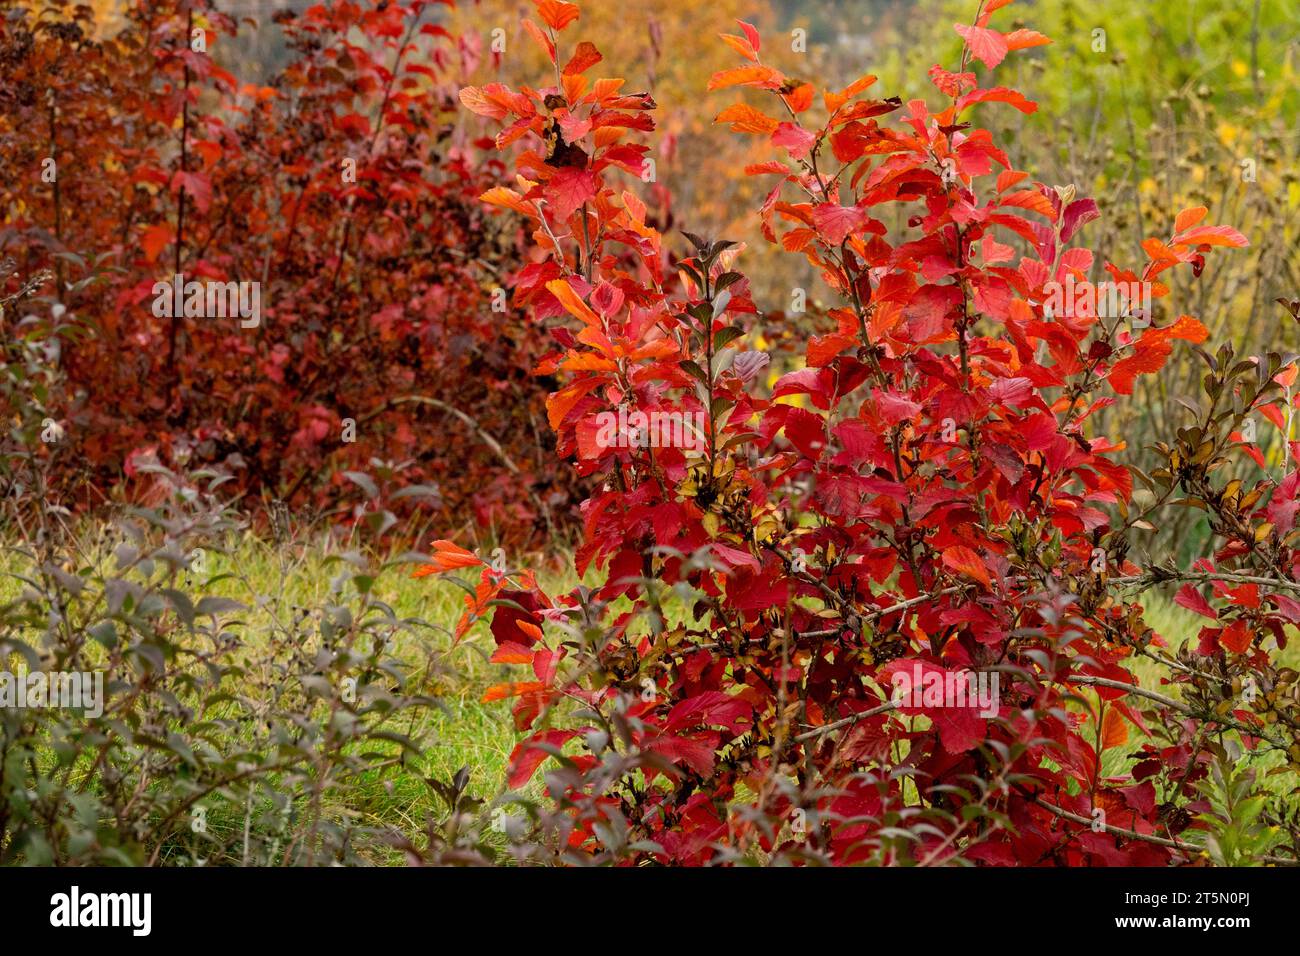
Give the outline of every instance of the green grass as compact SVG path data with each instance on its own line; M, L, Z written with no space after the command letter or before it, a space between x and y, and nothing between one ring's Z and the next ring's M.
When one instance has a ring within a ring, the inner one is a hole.
M391 827L408 834L421 833L428 817L443 818L448 810L425 779L448 781L463 767L469 771L468 795L490 803L505 792L509 755L522 734L514 726L509 702L480 703L489 685L517 677L518 668L489 662L495 644L485 621L477 624L459 641L453 641L453 630L464 609L465 591L445 576L413 578L414 563L399 563L375 573L370 596L390 606L398 619L415 618L428 625L395 633L389 653L416 672L429 674L427 690L438 706L417 710L399 727L419 748L422 756L399 767L354 774L336 798L328 793L325 802L332 816L348 818L364 826ZM204 596L229 597L249 608L240 614L241 660L259 679L248 687L275 689L273 667L286 654L285 641L273 652L271 635L293 628L297 613L356 597L353 583L332 584L345 566L337 557L355 546L322 536L277 544L245 533L208 548L202 574L178 575L172 586L185 592L195 604ZM0 551L0 607L11 605L33 575L31 557L10 544ZM100 528L89 528L74 537L72 565L112 568L111 548ZM210 833L238 843L248 808L216 799L207 807ZM569 590L577 578L557 560L522 556L513 563L533 569L549 594ZM321 640L318 629L304 626L298 649L313 653ZM178 854L202 855L202 845L168 847L163 861ZM246 741L232 733L220 742L220 749L236 753ZM204 718L240 716L243 710L231 702L222 713L205 712ZM270 690L259 691L261 705L275 707ZM533 783L522 795L540 797L540 784ZM384 556L366 555L372 565L382 565ZM475 581L478 574L462 571L462 578ZM271 813L268 806L255 808L254 813ZM400 748L392 744L391 756L399 756ZM89 655L103 652L92 644Z
M1195 648L1201 627L1212 623L1207 619L1174 603L1170 593L1147 592L1142 599L1146 621L1170 645L1164 652L1172 657L1185 642ZM1270 773L1287 765L1281 753L1260 751L1243 755L1243 762L1256 769L1258 783L1265 789L1286 799L1286 803L1294 810L1300 810L1300 793L1296 792L1295 775L1291 772ZM1144 658L1136 658L1129 667L1143 686L1175 698L1182 698L1176 685L1160 686L1159 679L1165 672L1158 663ZM1281 666L1300 668L1300 633L1288 627L1288 648L1273 653L1273 659Z
M388 571L377 580L371 595L392 606L398 617L416 617L435 625L418 641L409 633L399 635L393 649L395 656L413 663L432 653L444 672L437 677L440 708L418 735L428 745L428 762L422 770L428 775L446 779L466 765L483 793L503 786L508 756L519 736L511 721L508 704L481 704L480 698L489 685L506 678L511 668L489 663L494 643L485 621L475 625L458 643L453 641L452 632L464 609L464 592L452 582L439 577L412 578L413 565ZM275 594L281 602L294 607L318 607L329 598L329 582L339 569L325 566L325 558L337 549L318 541L283 554L267 543L245 536L229 554L214 554L210 563L211 577L234 574L213 592L247 601L248 593ZM266 625L270 609L259 609L249 620L251 633ZM543 586L560 590L572 586L553 573L542 575Z
M410 773L395 775L368 774L349 794L349 809L361 813L368 823L393 825L407 832L419 831L428 815L445 813L445 808L423 781L424 776L449 781L463 767L470 771L470 795L490 802L505 791L509 755L522 735L514 726L508 702L480 703L489 685L516 677L518 668L489 662L495 645L486 622L476 623L460 641L453 641L454 627L464 610L465 592L453 582L440 576L412 578L412 566L390 570L378 579L371 594L393 607L398 617L417 617L435 626L417 640L411 633L399 634L392 651L395 657L414 663L432 654L438 663L435 694L439 706L427 712L410 734L424 750L424 762ZM292 561L283 599L298 606L313 607L328 599L328 581L338 570L323 565L330 548L315 542L302 549ZM280 566L276 551L263 542L246 537L231 554L213 562L215 575L237 566L255 590L265 594L277 580ZM577 576L557 573L556 562L524 558L518 563L539 569L540 583L552 593L569 590ZM535 784L525 794L536 798L539 789ZM476 575L462 575L472 582Z

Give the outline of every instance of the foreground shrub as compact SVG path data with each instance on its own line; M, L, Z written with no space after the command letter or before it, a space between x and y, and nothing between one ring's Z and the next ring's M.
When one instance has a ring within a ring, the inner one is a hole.
M96 540L68 535L49 511L5 550L4 600L0 604L0 664L5 683L0 726L0 862L35 864L318 864L371 861L414 838L356 812L369 787L391 779L422 753L409 734L419 716L435 704L428 693L439 673L433 654L417 663L394 653L405 634L423 635L430 624L398 615L371 591L387 568L355 551L339 551L327 599L312 607L289 607L284 598L284 554L278 592L263 590L240 569L220 570L222 552L239 528L216 500L213 478L188 479L152 468L173 493L157 507L126 513ZM74 676L84 680L81 699L54 698L55 685ZM272 622L270 633L249 627L249 613ZM48 697L29 696L38 679Z
M822 93L765 65L753 26L723 40L742 60L708 85L763 90L777 117L744 101L722 109L718 121L769 143L771 158L744 171L775 182L760 212L766 238L808 258L840 301L832 327L806 342L805 366L760 390L766 355L746 345L757 324L735 244L688 235L689 254L672 261L622 172L639 173L654 101L590 74L601 58L589 43L559 44L580 13L572 3L542 0L531 30L556 66L548 85L516 91L497 84L461 91L465 106L504 125L498 146L517 144L518 188L496 187L483 198L526 219L545 258L514 289L538 317L571 316L538 372L563 376L547 407L559 450L599 484L587 502L576 568L599 582L552 598L527 576L442 540L428 572L479 571L461 628L490 613L498 663L532 668L484 698L510 699L522 732L509 784L520 787L551 759L545 787L570 824L563 835L569 860L700 864L770 858L816 862L1159 865L1201 858L1295 861L1298 827L1273 790L1241 812L1241 793L1262 787L1255 771L1271 767L1293 793L1300 761L1296 672L1278 660L1299 614L1295 466L1247 485L1231 476L1258 426L1290 429L1293 365L1276 354L1238 361L1228 346L1205 352L1204 395L1148 473L1131 465L1125 445L1092 431L1094 412L1131 394L1137 377L1158 372L1175 349L1206 340L1203 323L1168 304L1167 270L1201 273L1213 251L1247 244L1233 227L1206 224L1206 208L1182 210L1137 267L1104 263L1076 240L1101 211L1072 185L1036 184L973 118L983 108L1036 109L1017 91L979 81L1013 51L1051 42L1032 30L997 31L989 20L1008 0L982 4L974 22L956 25L965 45L957 70L931 69L940 104L869 98L874 76ZM1170 505L1209 514L1215 550L1187 569L1142 555L1141 537ZM1175 649L1144 622L1138 591L1177 586L1177 601L1208 619L1197 639ZM1102 282L1150 284L1109 311L1093 301L1060 302L1061 285ZM1129 668L1140 659L1162 676L1164 691L1140 687ZM664 419L687 425L669 441L645 433ZM1231 772L1241 746L1260 755L1244 777Z

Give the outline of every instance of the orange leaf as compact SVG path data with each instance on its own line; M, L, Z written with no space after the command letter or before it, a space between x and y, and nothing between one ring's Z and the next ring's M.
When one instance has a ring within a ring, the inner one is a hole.
M824 94L823 98L828 112L835 113L847 102L874 84L878 79L876 75L865 74L837 93L828 91Z
M996 185L996 189L1000 193L1024 179L1028 176L1027 172L1012 170L1005 170L998 174Z
M1128 731L1127 724L1119 710L1109 706L1105 711L1102 722L1101 747L1103 751L1112 747L1122 746L1128 742Z
M617 363L611 359L588 352L567 355L561 362L559 368L569 371L617 372Z
M528 648L516 642L508 641L498 646L490 659L490 663L507 664L531 664L533 660L533 652Z
M543 50L547 55L551 63L555 65L557 54L555 45L550 39L531 19L523 18L522 23L525 30Z
M208 140L200 140L193 143L191 147L193 149L202 156L205 168L211 167L221 158L223 151L220 143L215 142Z
M554 30L561 31L568 25L579 18L580 10L575 4L558 0L540 0L537 4L538 13L545 22Z
M431 563L416 570L413 576L421 577L466 567L471 567L483 564L482 560L473 553L462 548L447 540L440 539L434 542L435 553L432 557Z
M1169 338L1185 340L1197 344L1205 341L1209 334L1208 329L1198 320L1192 316L1182 315L1173 325L1161 330L1154 330L1158 333L1165 333Z
M715 72L710 79L707 87L710 91L739 85L760 86L771 88L779 87L783 81L782 74L768 66L755 65Z
M1052 39L1036 31L1025 29L1018 29L1006 35L1005 39L1008 50L1012 51L1027 48L1052 44Z
M728 46L746 58L752 61L757 61L757 53L749 42L744 38L729 34L721 34L720 37Z
M481 698L480 703L488 703L544 690L545 685L540 682L534 681L530 682L510 682L493 685L488 688Z
M791 111L797 114L807 111L811 106L815 92L812 83L802 83L791 92L787 94L781 94Z
M489 189L480 195L479 199L486 203L507 208L534 219L537 217L536 209L523 201L521 194L514 190L503 186L498 186Z
M729 123L733 132L742 133L753 133L769 135L777 130L779 124L776 120L743 103L738 103L724 109L715 119L715 123Z
M1174 262L1180 262L1179 258L1171 249L1158 239L1154 238L1150 238L1143 241L1142 246L1150 258L1157 261Z
M817 238L817 234L813 229L805 228L796 228L782 235L782 245L788 251L802 251Z
M1179 233L1194 226L1202 220L1206 215L1208 211L1203 205L1186 209L1180 212L1177 216L1175 221L1174 230L1175 234Z
M1054 220L1056 213L1051 201L1042 193L1035 189L1028 189L1004 195L999 202L999 206L1008 206L1022 208L1042 214L1050 220Z
M1148 330L1136 343L1134 354L1116 363L1108 375L1108 380L1118 394L1131 394L1134 381L1137 375L1159 371L1172 353L1171 341L1175 339L1185 340L1197 344L1205 341L1209 333L1205 326L1192 316L1183 315L1172 325L1164 328Z
M546 287L560 302L563 307L572 315L588 325L600 327L601 321L595 312L576 294L567 280L561 279L547 281Z
M145 252L147 259L151 262L156 261L163 248L173 240L173 231L170 225L163 223L149 227L141 238L141 245Z
M1139 374L1158 372L1172 353L1172 347L1167 341L1160 339L1143 347L1140 341L1138 350L1135 354L1116 363L1109 372L1107 379L1116 393L1128 395L1132 393L1134 381Z
M824 336L813 336L808 343L807 352L807 363L809 367L816 368L824 367L843 351L854 344L856 340L853 336L839 333L832 333Z
M512 99L511 91L499 83L493 83L481 88L469 86L460 90L459 97L462 104L473 113L499 121L514 112L516 104Z
M475 590L473 598L466 594L465 600L466 610L458 621L453 633L453 643L456 644L476 622L483 618L493 600L495 600L502 587L502 581L494 582L490 571L485 568L483 576Z
M954 545L945 549L942 558L944 565L951 569L965 574L987 587L991 586L991 579L985 564L978 554L972 549L963 545Z
M586 395L602 383L600 378L590 376L575 380L549 396L546 402L549 422L552 428L558 428L575 405Z

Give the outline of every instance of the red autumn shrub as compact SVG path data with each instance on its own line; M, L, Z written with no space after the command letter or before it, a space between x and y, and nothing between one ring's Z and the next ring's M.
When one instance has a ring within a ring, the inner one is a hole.
M56 480L85 479L93 497L132 471L134 455L153 451L166 464L228 468L245 503L276 497L295 507L325 507L357 491L344 472L375 472L374 458L393 464L391 490L420 483L437 487L438 520L492 527L516 539L532 537L562 515L575 481L555 460L543 420L545 388L527 372L542 343L522 315L505 310L504 285L521 263L518 230L488 217L476 198L505 168L481 152L456 108L455 78L478 62L479 40L448 35L433 2L324 3L258 28L184 0L132 3L119 33L96 39L87 7L58 2L17 7L0 22L0 147L8 174L0 184L0 256L15 261L10 288L46 268L57 274L57 290L46 289L90 332L62 348L67 401L57 412L65 435L55 455ZM292 59L266 86L242 83L224 67L236 29L282 30ZM192 315L186 286L170 293L174 275L205 286ZM242 283L239 303L206 297L229 282Z
M761 90L771 109L734 103L717 120L770 143L771 159L744 171L775 183L760 211L766 237L812 262L837 300L832 326L806 343L805 363L764 389L766 356L746 344L758 321L734 244L691 236L686 256L672 258L635 193L653 102L593 73L601 56L588 42L562 42L580 9L561 0L538 0L540 22L527 25L557 67L538 89L465 88L464 106L503 125L497 146L514 146L518 188L494 187L483 198L526 219L545 259L524 273L515 294L538 315L573 318L538 371L562 380L547 404L559 451L600 484L585 502L577 571L598 573L599 585L549 597L532 578L440 540L430 573L482 568L457 636L492 610L497 663L531 670L488 691L485 700L510 699L523 739L513 754L510 787L521 787L546 763L546 790L570 820L558 836L568 860L704 864L770 855L837 863L1162 864L1195 858L1214 822L1211 769L1221 780L1235 740L1300 766L1295 675L1275 660L1297 613L1296 470L1280 481L1227 479L1252 412L1278 418L1289 372L1277 355L1238 363L1226 346L1207 359L1206 401L1148 474L1133 465L1135 451L1091 429L1093 412L1130 394L1136 375L1157 373L1174 348L1206 339L1202 323L1167 306L1159 275L1177 267L1200 273L1214 249L1247 244L1234 228L1204 224L1205 208L1179 212L1166 238L1147 239L1141 266L1103 265L1079 240L1100 210L1073 187L1035 183L975 120L983 109L1036 110L1018 91L983 80L1010 52L1051 42L1033 30L998 31L989 18L1009 0L982 3L956 71L932 68L937 103L871 97L874 76L822 93L765 65L755 28L722 38L742 62L713 75L709 87ZM1134 559L1134 542L1169 503L1209 512L1217 549L1193 570ZM1138 590L1183 581L1178 601L1210 619L1196 647L1176 652L1144 622ZM1139 686L1127 663L1138 658L1156 666L1180 696ZM1244 827L1238 843L1262 855L1275 842Z

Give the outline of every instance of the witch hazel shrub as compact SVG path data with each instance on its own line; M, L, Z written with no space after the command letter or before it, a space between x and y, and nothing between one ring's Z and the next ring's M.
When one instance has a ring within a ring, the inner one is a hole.
M510 788L544 778L551 845L565 861L698 864L775 860L836 863L1174 864L1198 858L1217 827L1209 772L1245 746L1295 770L1295 675L1274 662L1295 619L1295 473L1223 481L1234 465L1248 466L1240 428L1256 412L1283 421L1295 371L1278 356L1236 362L1228 348L1206 358L1206 399L1147 474L1128 464L1125 445L1093 430L1093 413L1130 395L1136 376L1157 373L1174 349L1206 340L1206 326L1171 307L1160 275L1173 268L1200 272L1217 248L1247 245L1236 229L1205 224L1205 208L1184 210L1131 268L1103 262L1081 243L1100 209L1073 187L1036 183L976 120L986 110L1036 111L1035 103L990 79L1005 56L1051 42L1033 30L994 28L995 0L957 29L966 43L956 71L933 67L931 100L876 98L873 76L821 92L764 64L760 34L748 23L722 40L739 61L707 81L711 91L744 86L757 95L721 108L717 122L767 143L769 159L740 171L773 184L760 210L765 238L815 265L835 302L830 325L807 339L802 366L766 386L768 357L751 344L761 321L733 243L688 234L678 253L652 225L638 192L653 128L653 98L600 75L601 55L590 43L567 40L581 14L575 4L542 0L526 26L555 66L537 89L496 84L461 91L464 107L501 123L496 145L513 154L516 176L482 197L526 222L538 254L516 277L513 297L550 329L556 346L536 370L559 380L547 406L559 453L597 483L585 503L576 570L595 585L549 596L530 574L439 540L428 573L477 573L456 637L488 617L504 679L484 699L510 701L521 739L511 758ZM1170 503L1209 512L1216 550L1193 569L1134 560L1132 543ZM1178 599L1208 619L1196 646L1174 650L1142 620L1141 589L1182 586ZM1126 662L1138 657L1160 669L1162 689L1139 686ZM1279 842L1248 829L1261 857Z

